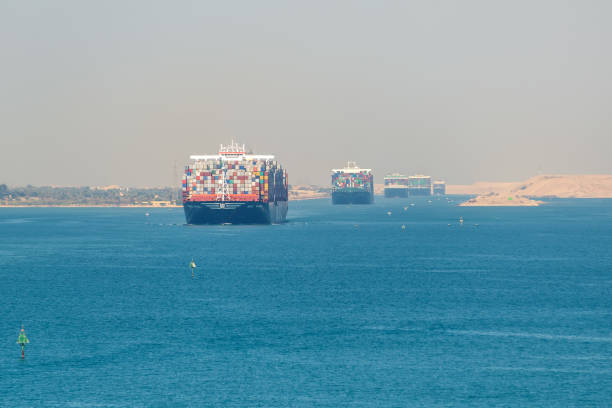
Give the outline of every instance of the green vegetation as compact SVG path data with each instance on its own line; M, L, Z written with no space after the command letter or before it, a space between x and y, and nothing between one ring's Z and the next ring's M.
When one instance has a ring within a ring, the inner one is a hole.
M10 188L5 184L0 184L0 205L107 205L111 206L124 205L150 205L155 204L162 205L171 203L180 204L180 190L169 188L122 188L113 186L101 188L93 187L55 187L45 186L37 187L29 185L25 187L14 187Z

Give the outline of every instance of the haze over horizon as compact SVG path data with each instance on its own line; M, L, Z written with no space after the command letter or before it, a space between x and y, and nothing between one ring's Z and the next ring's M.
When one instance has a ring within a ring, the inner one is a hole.
M610 98L612 94L611 3L604 1L464 1L206 2L186 1L170 2L130 1L86 2L3 1L0 5L0 43L3 53L0 75L0 185L96 185L155 186L179 184L173 177L175 162L179 178L189 155L216 153L219 144L234 139L249 145L256 153L274 154L288 170L290 183L329 185L329 169L343 166L349 159L374 170L375 182L381 183L386 172L424 173L456 185L481 181L515 181L543 173L612 173L612 120Z

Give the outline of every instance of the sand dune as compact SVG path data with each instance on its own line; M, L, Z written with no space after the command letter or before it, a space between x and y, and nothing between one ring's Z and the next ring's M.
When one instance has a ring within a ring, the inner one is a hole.
M446 194L469 195L485 195L493 193L498 193L504 191L509 191L521 184L519 182L478 182L468 185L447 185Z
M524 182L517 185L511 191L524 196L533 197L548 197L571 198L612 198L612 175L542 175L533 177Z
M291 185L289 191L289 200L302 200L324 198L330 197L330 193L324 188L316 186L310 185Z
M525 197L511 194L495 193L487 195L480 195L458 205L463 206L538 206L544 202Z
M463 206L533 206L543 203L532 198L541 197L574 198L612 198L612 175L538 175L523 182L501 183L475 183L471 185L463 185L451 186L446 190L450 194L477 194L477 197L461 204Z

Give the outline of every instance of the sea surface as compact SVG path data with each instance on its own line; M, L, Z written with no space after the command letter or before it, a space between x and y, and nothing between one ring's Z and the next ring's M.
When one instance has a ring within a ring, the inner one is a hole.
M444 198L386 199L378 196L372 206L332 206L328 200L291 202L287 224L269 226L186 226L182 209L102 208L0 208L0 407L612 407L612 200L553 200L546 206L527 208L462 208ZM16 340L22 324L30 340L23 362ZM192 257L198 266L193 279L189 267Z

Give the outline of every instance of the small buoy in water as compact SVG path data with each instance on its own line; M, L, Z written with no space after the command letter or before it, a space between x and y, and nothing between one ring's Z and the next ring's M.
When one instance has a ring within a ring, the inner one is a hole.
M30 342L25 333L23 326L22 326L17 342L21 347L21 358L24 359L25 355L25 345Z
M405 224L404 226L403 224L401 227L402 230L405 230L406 228Z
M191 269L192 274L192 278L194 278L194 270L197 266L193 259L193 257L189 265Z
M145 212L145 216L147 216L147 217L151 215L147 212L146 214Z
M392 215L392 213L393 212L389 211L388 210L387 215L391 216L389 215Z

